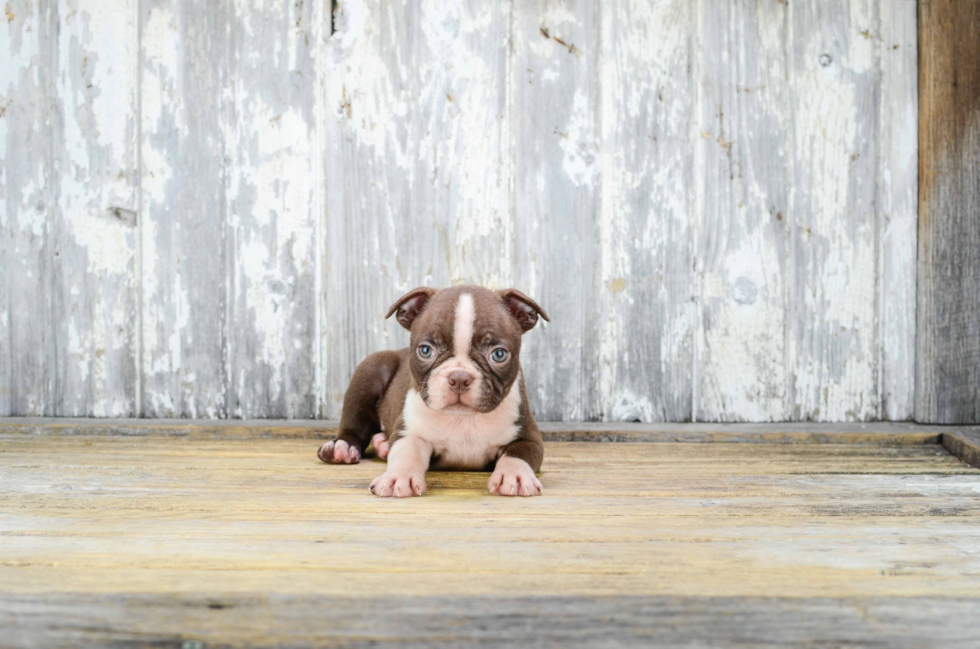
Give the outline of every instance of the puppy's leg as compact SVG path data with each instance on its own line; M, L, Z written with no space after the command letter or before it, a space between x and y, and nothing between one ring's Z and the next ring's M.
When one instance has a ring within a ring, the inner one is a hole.
M543 488L541 483L535 474L535 469L539 469L543 458L543 446L540 441L527 439L518 439L503 448L488 483L488 489L492 494L504 496L538 496L542 494Z
M387 497L392 496L397 497L420 496L426 491L425 475L432 457L432 446L416 436L398 437L393 441L388 457L388 467L385 473L372 481L369 488L376 496Z
M318 456L324 463L357 463L361 459L368 444L381 429L378 411L378 403L394 376L400 363L400 358L397 352L385 351L369 355L356 369L345 394L340 426L336 439L323 443L318 452Z

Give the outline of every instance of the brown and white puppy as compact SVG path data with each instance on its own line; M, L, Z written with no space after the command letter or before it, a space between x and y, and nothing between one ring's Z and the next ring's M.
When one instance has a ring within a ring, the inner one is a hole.
M357 367L345 395L340 426L336 440L326 442L317 453L324 463L358 463L370 441L381 459L387 458L387 471L370 484L371 491L381 497L422 495L426 489L425 474L428 468L494 470L487 485L491 493L508 496L533 496L542 494L542 486L535 474L544 459L541 435L530 410L519 357L522 335L548 316L533 300L513 289L495 291L475 286L459 286L446 289L418 288L404 295L392 306L386 317L396 314L398 322L411 332L409 348L372 354Z

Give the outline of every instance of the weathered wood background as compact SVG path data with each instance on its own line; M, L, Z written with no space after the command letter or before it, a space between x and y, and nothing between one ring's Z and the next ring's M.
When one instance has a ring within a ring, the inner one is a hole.
M519 287L545 304L553 322L526 336L528 390L539 418L568 420L725 421L908 419L915 406L917 210L917 8L914 0L626 0L387 2L318 2L149 0L8 1L0 22L0 414L335 418L352 368L368 351L404 345L408 335L382 315L399 294L416 286L467 282Z

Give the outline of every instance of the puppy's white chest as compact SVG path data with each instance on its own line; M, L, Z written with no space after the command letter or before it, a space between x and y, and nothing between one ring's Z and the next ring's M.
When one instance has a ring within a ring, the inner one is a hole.
M475 469L482 468L495 459L500 448L516 439L519 431L517 423L520 404L519 379L498 407L492 412L461 415L430 409L415 390L409 390L403 411L404 435L418 437L429 444L438 460L433 465L437 467Z

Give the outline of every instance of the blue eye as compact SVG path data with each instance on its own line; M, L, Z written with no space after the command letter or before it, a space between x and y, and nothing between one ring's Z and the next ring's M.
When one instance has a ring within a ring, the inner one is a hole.
M497 363L502 363L507 359L508 355L507 351L502 348L496 348L491 352L490 356L491 360Z
M420 357L424 359L428 359L432 357L433 353L432 349L429 345L423 344L418 347L418 353Z

